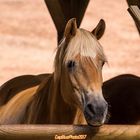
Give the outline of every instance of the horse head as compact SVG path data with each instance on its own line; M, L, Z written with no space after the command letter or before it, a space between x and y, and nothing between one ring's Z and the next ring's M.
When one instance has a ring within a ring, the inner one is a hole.
M88 31L84 29L81 29L77 28L76 19L74 18L69 20L67 24L64 32L64 36L58 48L58 51L56 55L55 62L55 75L56 79L60 80L61 92L62 95L66 103L73 105L79 108L83 113L88 124L93 125L100 125L104 123L107 113L108 106L107 103L104 98L102 92L102 68L105 62L107 61L101 45L98 40L101 38L104 32L105 28L105 24L104 20L100 20L100 21L95 29L91 32Z

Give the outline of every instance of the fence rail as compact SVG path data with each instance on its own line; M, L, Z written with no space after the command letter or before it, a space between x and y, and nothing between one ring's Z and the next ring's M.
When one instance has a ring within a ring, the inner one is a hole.
M134 140L140 139L140 125L104 125L100 127L83 126L63 125L1 125L0 128L0 140L44 140L63 139L77 139L96 140Z

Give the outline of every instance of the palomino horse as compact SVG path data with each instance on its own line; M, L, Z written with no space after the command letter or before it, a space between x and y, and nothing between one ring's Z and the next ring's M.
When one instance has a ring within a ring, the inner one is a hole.
M9 100L5 101L0 108L0 124L57 124L82 124L99 125L103 124L106 118L108 108L107 103L103 97L102 90L102 70L103 64L107 61L103 51L102 47L98 41L104 33L105 27L105 21L101 20L95 29L91 32L87 31L83 29L77 29L76 19L70 19L67 24L64 32L64 36L59 46L56 54L54 66L55 66L53 74L48 75L46 79L40 84L36 84L33 87L25 89L19 93L15 94L15 96L10 97Z
M140 104L139 100L140 94L140 77L130 74L123 74L125 75L120 75L113 78L109 80L104 82L102 87L103 93L104 96L109 105L109 112L108 117L105 123L112 124L139 124L140 122L140 110L139 112ZM1 105L5 104L14 96L20 91L22 91L22 90L39 84L52 74L42 74L40 75L25 75L14 78L5 83L4 85L0 87L0 101Z

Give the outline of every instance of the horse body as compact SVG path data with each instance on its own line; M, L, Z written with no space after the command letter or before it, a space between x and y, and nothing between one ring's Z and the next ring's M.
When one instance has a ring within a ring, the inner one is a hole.
M105 123L114 124L139 124L140 116L139 108L140 108L139 98L140 94L140 77L130 74L123 74L125 75L120 75L113 78L103 83L103 94L105 98L109 105L109 117L107 122ZM35 81L40 78L37 76L32 76L36 77L34 82L33 77L28 75L29 76L23 76L15 78L11 80L7 83L2 86L3 88L0 89L0 93L5 93L6 96L9 95L9 97L13 97L14 95L18 94L17 90L13 90L9 93L7 89L5 92L5 89L9 88L9 82L12 88L17 89L21 91L26 88L30 88L24 91L34 90L33 88ZM34 122L32 119L27 121L28 115L31 116L27 113L27 109L25 109L24 114L26 111L26 114L21 116L25 116L23 117L25 118L20 120L21 123L36 123L43 124L47 119L47 108L43 108L46 109L42 111L43 115L38 109L37 104L34 105L37 105L36 111L33 111L30 106L30 110L33 112L32 116L35 117L38 111L40 118L34 118ZM73 114L77 114L74 116L78 116L73 120L65 121L65 123L69 122L76 124L80 124L84 122L83 113L79 110L78 110ZM41 85L45 87L48 85L47 80L51 75L52 74L44 74L41 76L42 78L39 84L42 83ZM40 90L40 95L39 93L40 98L44 99L44 102L46 102L46 97L45 99L43 95L49 95L43 93L45 92L41 91ZM26 81L27 79L29 80L27 85L23 84L23 81ZM60 124L60 122L64 123L57 118L55 121L56 122ZM1 96L1 101L4 97L5 100L5 96ZM12 83L16 83L13 87L12 87ZM67 110L69 111L65 113L67 113L71 112L71 110ZM11 99L9 98L8 97L7 102ZM32 101L35 103L35 99L34 101L32 97ZM13 123L17 123L17 120L13 120L16 121ZM5 123L3 122L4 124L8 121L6 119ZM37 96L36 99L40 99ZM13 106L9 107L13 109ZM18 106L20 111L21 108ZM40 106L40 110L43 106L43 104L41 108ZM14 109L12 110L16 110L18 109ZM48 122L46 123L50 123L52 122ZM38 83L39 82L35 83L38 84ZM46 90L46 89L47 88L43 89ZM16 99L18 99L17 96ZM63 113L62 110L61 113ZM73 118L73 116L70 117ZM53 115L56 116L58 115Z
M23 117L25 113L26 108L32 97L36 92L37 87L34 87L27 89L23 91L19 94L18 94L11 99L8 103L2 106L1 105L0 112L0 124L14 124L21 123L23 119Z
M18 93L19 93L24 90L28 88L30 88L34 86L40 85L41 82L47 78L50 74L42 74L38 75L24 75L16 77L10 80L3 84L0 88L0 106L4 105L8 101L14 96Z
M17 90L13 92L7 91L12 94L1 96L3 97L0 110L0 124L21 124L19 123L28 124L83 124L88 123L92 125L100 125L104 123L107 112L107 104L103 97L102 92L102 68L106 58L104 54L101 46L97 39L98 39L103 35L105 27L105 23L102 19L92 33L83 29L77 29L76 20L72 19L68 21L65 29L64 36L58 48L55 59L55 68L54 73L47 75L46 80L43 76L39 78L33 78L37 81L34 84L30 83L26 85L21 86L23 91ZM4 87L0 90L4 89Z
M140 77L130 74L123 74L125 75L120 75L113 78L103 83L103 93L105 98L109 105L109 116L110 116L107 123L112 124L139 124L140 120Z
M0 124L15 124L19 123L24 124L45 124L43 123L50 124L79 124L83 123L82 124L86 123L82 112L78 109L77 109L73 106L69 105L64 102L62 97L60 95L60 86L55 84L55 89L53 86L53 74L49 74L49 79L48 77L44 79L40 85L31 87L26 89L19 93L14 96L4 105L0 108ZM69 114L68 116L62 117L62 114ZM26 77L22 77L22 79L26 79ZM52 94L53 92L53 96L52 96L48 94ZM50 104L54 104L51 107Z

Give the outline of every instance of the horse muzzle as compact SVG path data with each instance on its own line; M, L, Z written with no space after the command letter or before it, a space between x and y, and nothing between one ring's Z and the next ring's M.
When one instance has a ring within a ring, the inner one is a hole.
M108 109L108 105L104 98L102 97L94 97L93 95L86 98L86 101L87 99L84 109L84 115L86 120L89 125L95 126L99 126L103 124L105 123L103 122L105 122Z

